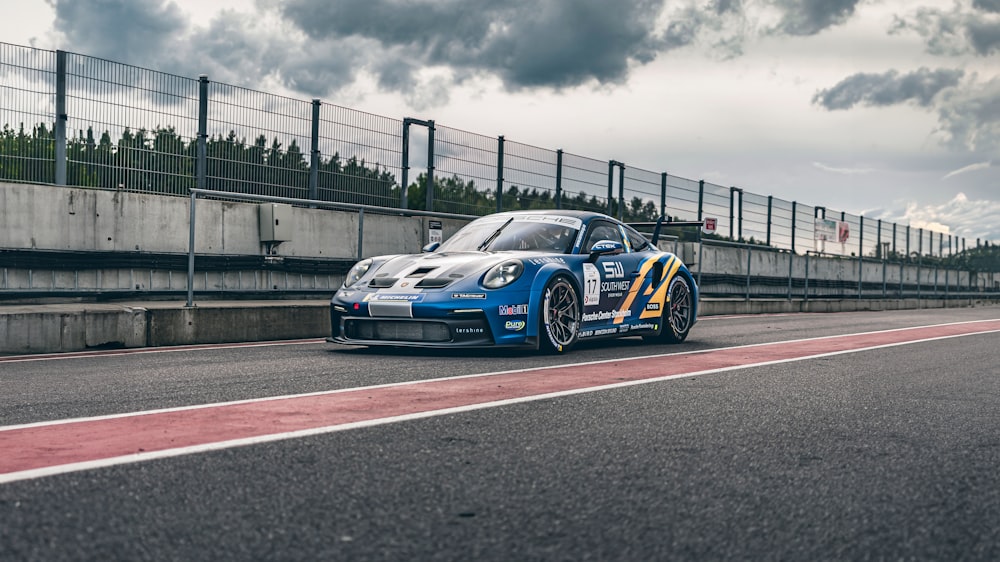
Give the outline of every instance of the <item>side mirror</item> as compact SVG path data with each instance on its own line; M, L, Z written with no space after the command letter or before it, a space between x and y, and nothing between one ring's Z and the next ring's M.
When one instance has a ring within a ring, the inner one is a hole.
M600 256L607 255L617 255L624 252L624 245L620 242L609 240L600 240L591 247L590 251L589 262L595 262Z
M442 244L439 242L434 242L429 244L428 244L422 248L422 252L425 253L431 253L435 251Z

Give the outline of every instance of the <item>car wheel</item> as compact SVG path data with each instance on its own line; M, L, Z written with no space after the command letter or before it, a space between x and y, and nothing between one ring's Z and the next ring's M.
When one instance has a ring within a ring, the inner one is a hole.
M693 306L693 297L688 280L682 275L678 274L671 280L668 290L669 300L663 314L661 332L658 337L650 338L666 343L679 343L685 340L692 324Z
M577 292L573 285L566 277L558 276L553 279L547 284L543 293L542 302L540 333L540 341L544 350L559 352L566 352L577 342L581 313L580 303Z

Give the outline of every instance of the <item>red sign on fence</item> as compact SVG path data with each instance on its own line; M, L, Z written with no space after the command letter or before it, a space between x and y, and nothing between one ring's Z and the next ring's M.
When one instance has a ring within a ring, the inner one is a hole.
M707 217L704 219L703 232L708 233L714 233L717 228L717 218L709 218Z

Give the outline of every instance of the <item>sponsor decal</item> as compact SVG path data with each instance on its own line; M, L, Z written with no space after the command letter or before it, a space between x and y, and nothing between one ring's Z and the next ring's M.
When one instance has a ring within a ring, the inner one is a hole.
M659 311L660 309L660 304L655 302L650 302L645 305L645 310L650 311Z
M527 260L529 264L536 265L540 265L552 263L557 263L562 264L566 263L564 258L558 257L542 257L538 258L534 258Z
M586 330L578 333L578 338L583 338L590 337L594 335L594 331L592 330Z
M582 321L587 322L606 320L610 320L618 318L623 318L631 316L631 310L614 310L612 311L603 311L588 313L584 313L582 316Z
M455 331L456 334L483 334L485 329L481 328L456 328Z
M594 330L593 333L594 336L599 336L617 334L618 332L618 328L606 328L602 329Z
M520 304L518 305L500 305L498 308L498 312L500 316L505 316L524 315L528 314L528 304Z
M366 295L363 302L422 302L424 298L425 294L395 294L376 293Z
M452 293L451 296L452 299L486 299L486 293Z
M627 292L631 286L631 282L627 280L622 281L608 281L602 282L600 290L605 293L612 292Z
M625 333L629 331L630 330L630 326L628 325L623 325L619 327L619 333Z
M588 263L583 263L584 287L583 303L585 307L590 306L597 306L600 302L600 275L595 265Z
M641 324L637 324L632 326L632 330L656 330L658 325L650 323L643 323Z
M505 324L505 329L511 331L520 331L526 326L526 322L522 320L518 320L516 321L512 320L508 320Z
M602 265L606 279L617 279L624 278L625 275L623 266L621 262L612 261L602 263Z

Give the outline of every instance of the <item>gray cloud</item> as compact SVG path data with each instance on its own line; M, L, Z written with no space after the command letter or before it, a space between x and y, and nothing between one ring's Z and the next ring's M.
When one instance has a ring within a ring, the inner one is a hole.
M282 15L314 39L355 37L372 40L384 50L403 49L416 66L441 65L472 73L490 73L501 77L509 89L574 86L593 80L599 83L616 83L626 80L630 62L646 63L655 57L657 45L652 36L654 22L662 7L659 0L631 0L610 5L602 0L564 0L541 3L519 0L501 3L486 0L403 3L386 0L370 0L362 4L348 0L294 0L281 7ZM379 79L388 84L399 79L386 77Z
M56 16L54 24L55 30L64 35L73 49L92 56L114 60L140 61L144 62L160 60L165 44L183 33L190 23L175 3L158 0L45 0L54 8Z
M930 228L939 232L945 230L956 236L966 238L966 248L974 247L976 240L1000 240L1000 202L989 199L977 199L969 197L964 192L958 192L950 201L937 204L917 204L912 202L900 203L892 208L876 210L865 215L902 224L908 224L913 228ZM950 229L945 225L954 225Z
M774 4L784 12L782 19L771 33L798 36L805 36L814 35L830 27L844 23L854 14L856 7L860 0L774 0Z
M972 155L979 155L987 159L992 158L1000 148L1000 78L994 78L984 83L977 82L977 76L973 75L959 87L964 75L963 70L951 69L930 70L923 68L903 76L894 70L881 74L856 74L843 80L831 88L819 91L812 102L828 110L845 110L860 104L875 107L912 103L938 113L938 128L943 144L959 151L967 151Z
M540 3L530 0L448 0L401 2L394 0L289 0L285 2L258 2L252 14L229 11L200 27L193 27L172 0L49 0L57 14L56 28L77 52L188 75L208 72L213 80L260 83L275 81L302 93L320 97L333 95L355 82L362 71L373 74L381 88L406 94L423 105L447 99L449 87L475 76L496 76L511 91L536 88L560 89L589 84L604 85L626 83L632 68L651 62L660 54L701 42L723 58L739 57L751 28L744 0L623 0L610 4L604 0L550 0ZM853 14L858 0L763 0L782 14L781 23L766 34L810 35L845 21ZM263 16L271 16L285 26L284 34L275 34L258 23ZM446 70L431 79L416 75L428 66ZM434 96L413 96L413 88L430 87L433 81ZM987 41L988 29L979 34Z
M973 0L973 7L977 9L985 12L994 13L1000 13L1000 0Z
M831 88L820 91L813 97L813 102L829 110L837 110L848 109L858 104L873 106L888 106L911 101L923 107L931 106L934 99L942 90L956 86L965 73L961 70L947 69L930 70L925 67L901 76L895 69L882 74L858 73L843 80Z
M976 20L968 23L966 28L970 44L975 52L982 56L988 56L995 52L1000 52L1000 21L986 21Z
M939 101L938 113L941 132L945 134L947 143L955 148L995 155L1000 148L1000 78L995 78L985 83L972 84L965 88L944 92Z
M909 30L915 32L925 40L928 52L936 55L955 56L971 53L981 56L987 56L1000 51L1000 21L994 14L1000 14L1000 0L975 0L972 5L973 10L969 11L965 6L956 3L952 10L946 11L930 8L920 8L909 17L897 17L889 33L898 33Z

